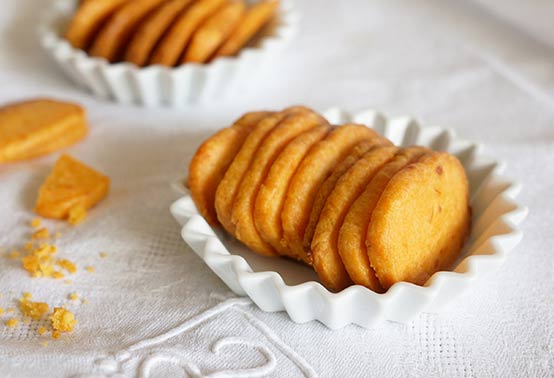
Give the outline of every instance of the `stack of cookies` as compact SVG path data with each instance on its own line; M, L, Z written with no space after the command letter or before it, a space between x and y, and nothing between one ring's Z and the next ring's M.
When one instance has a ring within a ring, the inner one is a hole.
M141 67L153 64L158 64L172 67L184 63L206 63L218 57L236 55L244 46L248 45L273 18L279 5L278 0L262 0L249 7L243 0L86 0L81 3L64 36L73 47L87 51L92 56L104 58L110 62L126 61Z
M297 260L313 267L326 287L335 292L358 283L376 292L384 292L396 282L405 281L423 285L435 271L449 269L459 257L470 226L469 189L465 169L453 155L420 147L397 147L370 128L359 124L331 125L319 114L303 106L294 106L279 112L266 111L247 113L229 127L219 131L201 145L190 163L188 185L198 210L212 226L219 225L255 252L267 256L279 256Z

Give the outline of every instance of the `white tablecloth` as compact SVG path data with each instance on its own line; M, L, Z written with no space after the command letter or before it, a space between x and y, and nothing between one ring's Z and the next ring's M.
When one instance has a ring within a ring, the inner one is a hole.
M0 307L13 307L24 290L53 305L67 304L80 320L74 332L44 347L35 322L8 329L3 323L11 314L0 315L0 377L117 376L172 377L176 376L369 377L554 377L554 271L552 218L554 214L554 57L552 20L554 7L545 1L505 2L501 1L389 0L297 1L303 16L301 32L282 59L263 69L251 90L217 102L179 110L137 108L98 101L75 88L38 47L34 27L49 3L42 0L2 0L0 19L0 103L36 96L51 96L80 102L88 108L91 130L87 140L68 151L113 178L111 193L77 229L55 222L45 222L49 229L62 231L58 252L80 266L71 286L55 280L29 278L16 261L0 258ZM178 227L167 210L177 197L168 183L186 174L185 162L200 141L247 110L284 107L298 102L322 110L335 105L352 111L372 107L391 115L413 115L427 122L455 128L462 137L483 143L490 154L508 163L507 174L525 185L519 200L531 209L523 228L526 235L501 270L487 276L440 314L426 313L407 325L386 323L368 331L354 326L332 332L316 322L300 325L291 322L285 313L263 313L244 299L237 299L181 240ZM51 156L32 161L0 167L0 244L6 251L27 241L36 191L57 157ZM87 304L66 299L72 291L89 300ZM95 274L83 270L86 265L95 266ZM102 260L98 252L110 254Z

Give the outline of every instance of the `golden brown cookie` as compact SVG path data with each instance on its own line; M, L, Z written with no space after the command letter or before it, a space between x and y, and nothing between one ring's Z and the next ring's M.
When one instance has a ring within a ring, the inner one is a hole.
M274 127L283 119L288 115L304 108L296 108L292 107L281 112L270 115L260 120L246 139L235 157L225 173L223 178L217 187L215 199L215 206L217 217L222 226L231 234L234 235L235 228L231 220L232 214L232 208L239 186L251 163L253 156L260 144Z
M216 57L225 56L232 56L239 52L264 26L269 23L278 8L279 4L279 0L262 0L250 7L247 11L244 17L236 29L232 33L226 41L217 51L215 55Z
M257 253L269 256L275 256L276 252L271 245L265 242L258 232L253 217L255 199L263 180L277 157L290 141L303 132L313 128L318 125L324 125L328 122L322 117L313 111L306 111L286 116L268 135L259 146L253 157L249 168L242 180L239 187L233 204L231 220L235 229L235 237Z
M172 67L178 63L181 56L186 49L192 35L202 23L222 6L226 0L197 0L183 13L180 15L160 41L154 51L150 60L150 64L158 64Z
M185 9L194 0L169 0L155 11L146 17L134 34L126 50L125 56L124 60L135 64L138 66L145 66L147 63L156 44L170 27L172 23Z
M355 284L363 285L376 292L384 291L370 264L365 243L368 227L372 218L373 211L382 193L393 176L408 165L416 161L430 150L422 147L410 147L400 151L375 174L359 197L354 201L345 217L339 232L338 245L338 250L342 261L350 277Z
M68 217L73 209L89 209L107 195L110 182L109 178L68 155L62 155L56 163L52 171L40 188L35 210L40 216L57 219L64 219Z
M131 37L143 19L166 0L134 0L126 3L115 12L106 22L102 27L95 39L89 51L90 55L104 58L110 62L116 62L122 57L125 48Z
M402 170L392 177L376 204L367 233L366 245L369 259L383 287L387 289L396 282L405 281L423 285L433 273L450 268L459 256L465 240L469 232L470 215L468 194L469 190L467 178L463 166L454 156L441 152L432 152Z
M65 34L65 37L73 47L80 49L87 49L96 34L106 20L121 6L129 0L90 0L81 3L72 19L70 24Z
M321 125L306 131L298 136L288 144L275 160L271 167L258 192L254 209L254 220L256 228L259 232L260 236L269 244L281 255L286 255L281 244L282 234L281 213L289 184L291 179L300 163L311 147L324 138L330 130L330 126L326 125Z
M84 138L88 130L85 111L81 106L75 104L47 99L36 99L27 101L9 104L0 108L0 163L27 159L47 154L69 146Z
M373 177L383 165L393 158L399 148L390 146L383 147L378 146L371 149L355 162L336 182L331 192L327 197L319 217L311 245L311 252L313 260L313 266L323 284L328 288L334 291L339 291L351 285L352 282L345 268L338 250L338 235L345 217L352 204L364 190Z
M246 6L242 0L231 0L209 18L195 31L182 59L181 63L205 63L213 56L218 47L226 41L242 20L246 10Z
M304 232L309 220L311 209L317 192L324 181L333 171L339 162L347 156L355 145L362 141L377 138L378 134L373 130L361 125L348 124L336 128L323 140L317 143L310 151L298 168L291 181L282 212L283 238L282 242L284 249L288 251L290 257L309 263L309 258L303 246Z
M304 248L310 259L311 259L310 251L313 237L320 214L328 197L333 190L340 177L368 151L374 147L380 145L391 145L391 142L383 138L375 138L368 140L364 140L354 147L348 156L336 166L332 173L324 182L319 189L315 197L310 214L310 217L304 233Z
M214 205L216 189L224 175L246 138L259 121L270 114L269 112L252 112L244 115L230 127L221 130L205 141L197 150L189 166L189 170L188 185L193 199L197 208L211 226L219 224Z

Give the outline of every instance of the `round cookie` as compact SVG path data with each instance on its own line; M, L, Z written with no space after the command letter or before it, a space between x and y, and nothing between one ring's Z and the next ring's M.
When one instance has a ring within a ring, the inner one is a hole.
M391 145L391 142L383 138L376 138L369 140L364 140L354 147L349 155L341 162L337 166L333 171L333 172L324 182L319 189L314 200L311 211L309 221L304 234L304 248L311 260L311 254L310 250L313 237L320 214L328 197L333 190L339 178L367 152L374 147L380 145Z
M178 17L193 0L169 0L145 19L134 34L126 50L125 56L124 60L135 64L140 67L145 66L156 44L171 25L174 20Z
M247 11L242 21L225 42L217 51L215 55L216 57L225 56L232 56L238 53L263 27L270 22L276 11L279 5L279 0L262 0L250 7Z
M259 121L252 131L245 140L239 151L229 166L217 188L215 198L215 206L217 217L222 226L231 234L234 235L234 225L231 220L233 203L237 193L240 184L249 167L255 152L264 139L277 124L288 115L297 112L306 111L306 108L300 107L293 107L280 112L268 116Z
M87 49L95 35L101 27L104 22L121 6L129 0L98 0L96 1L88 1L82 2L73 17L64 36L72 46L79 49Z
M281 242L283 234L281 220L281 212L290 181L301 161L311 148L315 144L324 138L331 129L329 125L321 125L306 131L299 135L287 145L275 160L271 167L258 192L254 208L254 220L256 228L263 240L270 245L281 255L285 255Z
M255 199L262 182L276 158L289 142L299 134L318 125L327 124L326 120L316 113L308 111L289 115L282 120L268 135L259 146L239 187L233 205L231 220L235 229L235 237L254 251L262 255L275 256L276 252L259 234L255 226L253 215Z
M363 285L376 292L382 292L383 289L370 264L367 253L365 242L369 223L374 209L382 193L392 177L407 165L417 160L430 150L422 147L410 147L400 151L375 174L359 197L353 203L348 211L340 228L338 240L338 250L342 261L350 277L355 284Z
M420 285L424 284L432 274L440 270L449 269L459 256L470 227L469 190L468 182L463 166L454 156L443 152L432 152L405 168L392 178L375 206L367 233L366 243L368 256L382 286L387 289L396 282L405 281Z
M377 138L379 134L364 125L347 124L336 128L323 140L319 142L311 149L298 168L291 181L282 212L283 238L282 243L289 256L309 264L308 256L303 247L304 231L308 223L313 202L319 188L325 180L334 170L338 162L342 161L350 152L353 147L361 141Z
M242 0L232 0L220 9L209 18L195 31L182 59L180 63L205 63L214 55L217 49L224 43L239 24L247 8Z
M192 35L202 23L222 6L226 0L197 0L183 13L178 17L170 28L160 41L152 54L150 61L151 64L158 64L171 67L176 65L187 46Z
M398 149L397 147L387 146L373 148L353 164L350 169L339 178L334 188L326 200L317 224L311 245L313 261L313 266L323 284L328 288L334 291L339 291L349 286L352 282L345 268L338 250L338 236L342 223L352 204L364 190L370 181L383 165L393 158Z
M209 224L214 225L219 224L214 205L216 189L228 168L247 137L261 119L266 117L272 113L266 112L252 112L244 115L230 127L221 130L209 138L199 147L190 163L189 168L188 186L196 206Z
M108 19L99 32L91 46L89 53L93 56L104 58L110 62L116 62L123 53L125 47L135 30L144 18L165 0L133 0L125 4L121 7Z

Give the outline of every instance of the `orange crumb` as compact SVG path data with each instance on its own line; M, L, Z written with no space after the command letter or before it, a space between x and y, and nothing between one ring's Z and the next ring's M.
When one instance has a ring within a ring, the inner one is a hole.
M88 266L85 268L87 272L92 273L93 273L95 272L95 268L92 266Z
M64 277L65 277L63 273L59 271L54 271L52 274L52 278L56 279L60 279Z
M33 298L32 297L32 294L28 292L24 292L23 294L23 298L28 300L29 299Z
M49 312L49 307L47 303L41 302L33 302L26 300L20 300L20 310L24 316L27 316L35 320L41 319L45 314Z
M11 328L15 327L19 324L19 320L15 318L11 318L6 321L6 325Z
M78 270L77 269L76 265L72 262L66 259L61 259L57 261L57 264L69 273L72 274L76 272Z
M72 293L70 294L69 294L68 298L73 301L77 300L79 297L77 293Z
M83 222L87 215L87 211L85 207L82 205L78 205L73 207L69 210L68 221L71 225L77 225Z
M53 331L65 332L69 332L73 330L75 325L78 322L75 318L73 313L61 307L56 307L50 317L51 324Z
M103 259L108 257L108 254L105 252L100 252L99 256L102 258L103 258Z
M42 327L39 327L37 331L39 335L44 335L47 331L47 330L44 326L40 326Z
M44 347L47 347L49 345L48 341L44 341L42 343L41 341L41 345Z
M18 251L13 251L9 253L8 252L7 257L10 259L15 259L19 258L20 254L20 252Z
M33 233L32 238L35 239L46 239L49 237L49 233L48 229L44 228L42 228Z
M36 228L40 227L41 223L41 219L39 218L34 218L31 222L31 227Z

